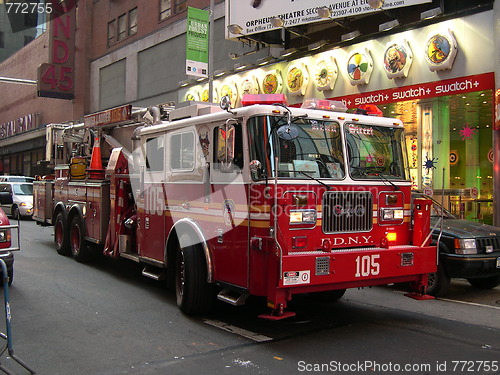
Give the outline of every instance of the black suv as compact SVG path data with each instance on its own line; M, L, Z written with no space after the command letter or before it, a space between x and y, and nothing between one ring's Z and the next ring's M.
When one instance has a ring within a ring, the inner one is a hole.
M436 296L445 294L449 286L451 278L465 278L474 287L484 289L492 289L500 284L500 228L470 221L458 219L445 209L437 202L433 200L431 216L431 227L433 228L441 216L443 216L442 233L439 245L439 262L437 272L429 275L429 284L427 293ZM440 224L433 232L433 242L436 243L440 232ZM413 198L418 197L432 199L428 196L418 193L412 193Z

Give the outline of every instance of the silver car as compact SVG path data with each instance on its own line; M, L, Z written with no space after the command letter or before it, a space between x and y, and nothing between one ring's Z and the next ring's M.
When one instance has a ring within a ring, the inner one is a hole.
M6 193L9 193L11 199L2 199L0 206L8 216L17 219L24 217L31 217L33 214L33 183L29 182L0 182L0 192Z

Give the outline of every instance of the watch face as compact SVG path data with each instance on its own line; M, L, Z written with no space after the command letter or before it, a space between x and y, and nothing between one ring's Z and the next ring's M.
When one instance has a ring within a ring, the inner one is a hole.
M427 47L426 56L429 62L432 64L438 65L443 63L447 60L450 55L452 48L451 44L447 37L441 34L437 34L432 37L428 40Z
M354 53L350 58L348 62L348 74L351 79L355 81L361 80L368 70L369 68L369 62L365 55L360 53Z
M256 86L255 82L250 79L246 79L242 82L241 87L241 95L250 94L257 94L258 92L257 86Z
M210 90L206 89L202 91L201 97L201 101L206 102L210 101L209 100L209 91Z
M323 87L330 83L331 77L332 77L327 65L324 61L323 61L318 64L316 76L315 75L316 84L321 87Z
M274 73L270 73L265 76L263 82L263 90L265 94L273 94L277 93L278 87L278 78L276 74Z
M384 67L388 73L398 73L402 71L407 63L408 54L404 46L397 44L393 44L386 49L384 56Z
M291 92L296 92L300 90L303 84L304 80L304 76L302 71L303 70L296 67L294 67L288 72L287 77L287 83L288 87Z

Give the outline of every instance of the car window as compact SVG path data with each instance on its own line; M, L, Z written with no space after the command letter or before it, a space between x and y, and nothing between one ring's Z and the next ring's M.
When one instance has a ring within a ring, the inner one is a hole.
M13 190L14 194L19 195L33 195L33 185L31 184L15 184L17 185L13 185Z

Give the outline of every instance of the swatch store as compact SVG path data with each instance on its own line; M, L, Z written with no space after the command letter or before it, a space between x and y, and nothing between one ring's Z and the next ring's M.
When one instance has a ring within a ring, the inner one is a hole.
M216 78L214 85L214 101L225 95L229 95L234 106L238 106L244 93L285 93L290 104L297 105L309 98L326 98L344 101L350 110L366 105L375 105L388 117L396 117L405 122L409 161L414 189L431 194L438 200L444 199L445 206L459 217L492 224L493 218L493 111L495 79L494 74L493 11L487 11L365 41L342 48L335 48L294 59L292 54L284 60L261 59L254 68ZM208 101L208 85L201 84L182 89L179 93L179 101L192 100Z

